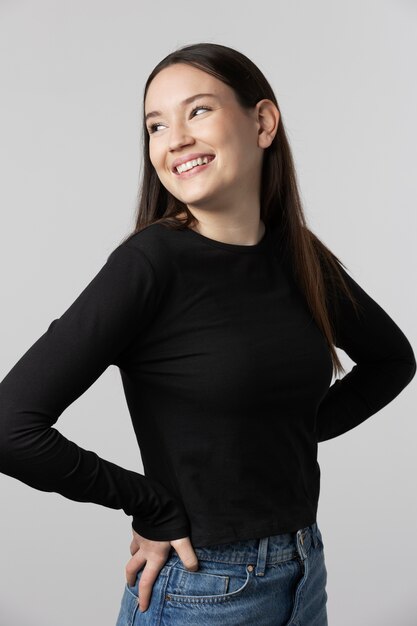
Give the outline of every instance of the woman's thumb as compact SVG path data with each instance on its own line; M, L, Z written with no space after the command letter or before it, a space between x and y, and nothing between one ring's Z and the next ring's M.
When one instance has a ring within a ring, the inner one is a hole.
M187 570L192 571L196 571L199 569L199 565L197 555L196 555L189 537L185 537L177 540L171 541L171 545L174 547L184 566Z

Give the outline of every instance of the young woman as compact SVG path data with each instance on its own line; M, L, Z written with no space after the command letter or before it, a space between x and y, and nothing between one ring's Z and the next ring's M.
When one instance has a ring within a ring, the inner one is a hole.
M144 124L143 180L135 231L114 249L104 265L69 308L55 320L9 372L0 385L1 471L41 490L57 492L70 499L121 509L132 518L133 539L117 626L146 625L325 626L327 594L323 539L316 518L320 486L317 444L356 427L395 398L416 374L416 360L408 339L389 316L344 269L340 261L307 227L299 196L292 157L276 98L264 75L246 56L226 46L206 43L185 46L166 57L153 70L146 83L143 102ZM76 445L52 427L66 407L87 390L109 365L118 366L143 462L144 475L122 468ZM334 373L345 373L334 346L343 349L356 364L350 372L330 385Z

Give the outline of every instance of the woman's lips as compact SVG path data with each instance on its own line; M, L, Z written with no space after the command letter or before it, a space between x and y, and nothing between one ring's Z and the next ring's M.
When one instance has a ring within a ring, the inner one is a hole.
M174 175L182 179L184 179L192 177L198 174L208 168L215 159L215 157L212 159L206 164L198 165L189 170L186 170L186 171L179 174L175 169L174 174Z

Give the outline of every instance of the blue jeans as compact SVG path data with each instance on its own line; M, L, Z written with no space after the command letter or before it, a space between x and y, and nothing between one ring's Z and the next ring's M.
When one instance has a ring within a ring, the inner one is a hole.
M230 543L193 548L200 564L197 572L187 571L173 547L168 559L160 571L154 584L148 609L142 614L138 606L138 585L143 569L139 572L134 586L125 585L118 618L116 626L328 626L326 605L327 599L326 585L327 577L322 536L318 527L316 523L295 532L281 534L259 539L241 540Z

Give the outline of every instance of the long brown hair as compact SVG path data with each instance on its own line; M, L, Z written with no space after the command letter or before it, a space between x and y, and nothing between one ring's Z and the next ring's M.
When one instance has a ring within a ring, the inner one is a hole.
M335 373L345 373L334 346L334 331L327 304L331 289L338 288L352 303L356 312L358 304L339 270L339 264L346 267L307 226L299 192L296 172L281 113L274 92L260 69L245 55L229 47L212 43L197 43L175 50L158 63L147 79L143 97L143 113L145 109L145 98L151 81L162 69L177 63L185 63L207 72L222 81L234 90L237 100L243 108L253 108L260 99L270 99L277 107L280 112L278 131L271 144L264 152L262 171L260 204L261 208L260 219L272 229L276 228L280 236L282 249L291 266L296 283L304 296L315 322L323 334L329 347ZM185 204L172 195L161 183L149 158L149 138L143 114L143 142L142 175L135 217L136 223L134 231L125 237L124 242L150 224L158 222L175 229L183 229L195 224L196 220ZM184 219L176 218L180 214L186 215Z

